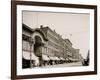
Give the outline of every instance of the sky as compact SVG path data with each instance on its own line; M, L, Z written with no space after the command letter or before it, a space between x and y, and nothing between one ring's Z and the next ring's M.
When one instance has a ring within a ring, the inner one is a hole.
M80 54L82 54L83 58L86 58L88 50L89 50L89 22L90 22L89 18L90 18L89 14L85 14L71 13L63 13L47 12L39 12L27 11L23 11L23 16L22 20L23 18L23 23L34 29L35 28L40 27L40 25L43 25L45 28L45 26L49 26L52 30L55 30L58 34L62 35L62 38L67 39L67 38L71 40L70 41L72 42L74 48L79 49L80 49Z

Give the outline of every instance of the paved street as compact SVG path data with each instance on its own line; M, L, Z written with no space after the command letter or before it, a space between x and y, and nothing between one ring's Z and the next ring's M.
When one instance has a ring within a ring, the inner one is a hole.
M49 68L52 67L50 68L55 67L67 67L78 66L82 66L82 64L83 63L79 62L74 63L76 62L72 63L66 63L62 64L52 65L42 66L44 67Z

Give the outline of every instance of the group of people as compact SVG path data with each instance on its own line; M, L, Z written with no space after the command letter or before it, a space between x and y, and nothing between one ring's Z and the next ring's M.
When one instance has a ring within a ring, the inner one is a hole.
M54 65L67 63L70 61L67 60L43 60L43 66L50 65Z
M50 60L52 59L48 60L43 60L40 56L38 60L40 61L34 61L34 65L35 63L34 67L39 67L51 65L63 64L68 63L76 62L78 61L69 60L65 60L67 59L63 60L59 59L60 60Z

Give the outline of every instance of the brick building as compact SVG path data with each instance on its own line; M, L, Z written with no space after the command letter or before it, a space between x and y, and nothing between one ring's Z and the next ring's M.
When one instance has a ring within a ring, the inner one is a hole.
M29 64L31 65L27 65L30 66L32 65L30 63L34 64L33 63L33 60L38 61L36 62L40 64L37 64L41 66L44 59L45 60L63 60L78 61L80 60L79 55L80 57L79 50L80 49L75 49L71 46L73 45L69 39L63 39L62 36L57 33L56 32L55 30L51 30L49 27L45 27L41 25L40 28L32 29L26 25L24 23L23 26L22 37L23 47L22 45L23 51L22 49L23 53L23 63L25 64Z

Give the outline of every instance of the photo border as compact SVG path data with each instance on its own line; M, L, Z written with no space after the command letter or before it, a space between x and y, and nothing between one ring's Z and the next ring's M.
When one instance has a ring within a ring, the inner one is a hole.
M85 75L90 75L97 74L97 6L95 5L87 5L73 4L57 3L41 2L25 1L11 1L11 78L12 80L19 79L24 79L35 78L39 78L54 77L68 76L72 76ZM74 8L89 9L93 9L94 11L94 71L76 72L64 73L58 73L46 74L26 75L17 75L17 21L16 23L17 19L16 21L17 17L17 5L27 5L40 6L55 7L70 8Z

